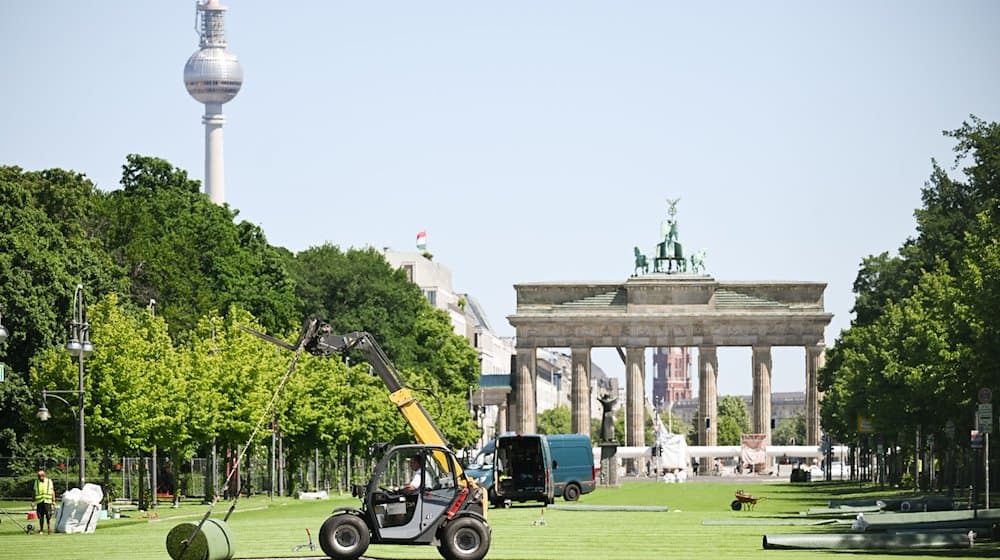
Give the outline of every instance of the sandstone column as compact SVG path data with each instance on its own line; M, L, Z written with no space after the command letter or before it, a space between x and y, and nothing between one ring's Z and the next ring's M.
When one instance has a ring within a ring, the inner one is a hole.
M755 433L765 434L765 444L770 445L771 399L771 373L772 363L770 346L752 346L753 371L752 416L752 428Z
M513 389L515 393L515 405L512 418L511 426L513 430L519 433L536 433L536 390L535 386L536 368L536 348L516 348L516 361L517 369Z
M591 356L590 348L571 348L572 364L571 408L571 425L573 432L590 436L591 431L591 401L590 390Z
M806 373L805 396L806 440L805 445L820 445L820 429L819 406L820 396L818 388L818 371L823 366L825 357L824 350L825 346L821 343L816 345L806 347Z
M644 406L644 389L645 347L628 347L626 350L627 354L626 379L626 446L645 446Z
M699 356L698 360L699 380L699 412L696 420L698 427L698 445L709 446L717 445L717 408L718 400L717 385L718 367L716 347L712 346L704 346L698 348ZM707 473L710 466L710 460L701 460L700 470Z
M504 402L499 405L498 410L496 430L496 435L500 435L508 430L508 407L506 402Z

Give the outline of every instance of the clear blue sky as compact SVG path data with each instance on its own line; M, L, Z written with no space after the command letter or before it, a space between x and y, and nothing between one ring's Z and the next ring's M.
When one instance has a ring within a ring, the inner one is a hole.
M429 249L453 271L455 289L477 296L501 334L513 334L504 317L514 311L514 283L541 281L624 280L631 273L634 244L651 253L669 198L679 198L680 238L688 249L707 248L709 273L719 280L806 280L827 282L826 308L836 315L827 333L828 345L850 321L851 285L864 255L894 250L915 231L912 214L934 158L950 167L952 144L940 131L958 127L969 114L1000 120L1000 3L991 1L695 2L349 2L229 0L228 43L245 68L244 90L225 109L226 200L247 220L262 226L271 243L297 251L321 243L413 249L416 232L427 229ZM0 94L0 162L33 170L56 167L78 170L107 190L116 188L126 153L163 157L200 180L203 175L203 107L188 96L181 81L184 62L197 49L193 1L16 2L0 1L0 55L5 79ZM720 390L725 394L750 393L750 350L720 350ZM803 390L803 350L774 350L774 390ZM622 369L614 352L600 351L594 360L614 375Z

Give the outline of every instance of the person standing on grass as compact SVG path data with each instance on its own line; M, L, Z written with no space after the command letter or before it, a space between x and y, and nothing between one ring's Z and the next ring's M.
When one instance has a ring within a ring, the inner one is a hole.
M45 470L39 470L37 474L37 479L34 483L34 499L39 525L39 535L44 534L47 527L48 534L52 534L51 517L55 502L55 495L54 486L52 480L47 478Z

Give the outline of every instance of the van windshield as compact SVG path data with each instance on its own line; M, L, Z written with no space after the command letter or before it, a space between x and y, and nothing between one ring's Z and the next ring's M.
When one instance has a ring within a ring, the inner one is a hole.
M494 455L494 448L481 450L470 463L468 467L477 468L481 468L489 466L492 466Z

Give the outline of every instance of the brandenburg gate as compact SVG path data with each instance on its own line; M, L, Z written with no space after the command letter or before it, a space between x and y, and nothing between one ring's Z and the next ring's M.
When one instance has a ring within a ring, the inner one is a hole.
M823 296L826 284L818 282L769 281L765 282L722 282L704 274L688 273L646 272L622 282L563 283L528 283L516 285L516 312L507 318L516 331L515 371L511 375L512 391L508 427L521 433L536 432L536 348L570 348L572 364L572 431L589 435L592 397L590 393L591 348L600 347L624 348L626 367L626 445L644 445L645 350L649 347L694 347L698 348L699 402L698 431L700 445L717 445L717 349L721 347L752 347L752 431L765 434L765 442L770 443L771 415L771 353L774 346L804 347L807 445L818 445L820 440L817 374L824 357L824 330L833 316L824 310Z

